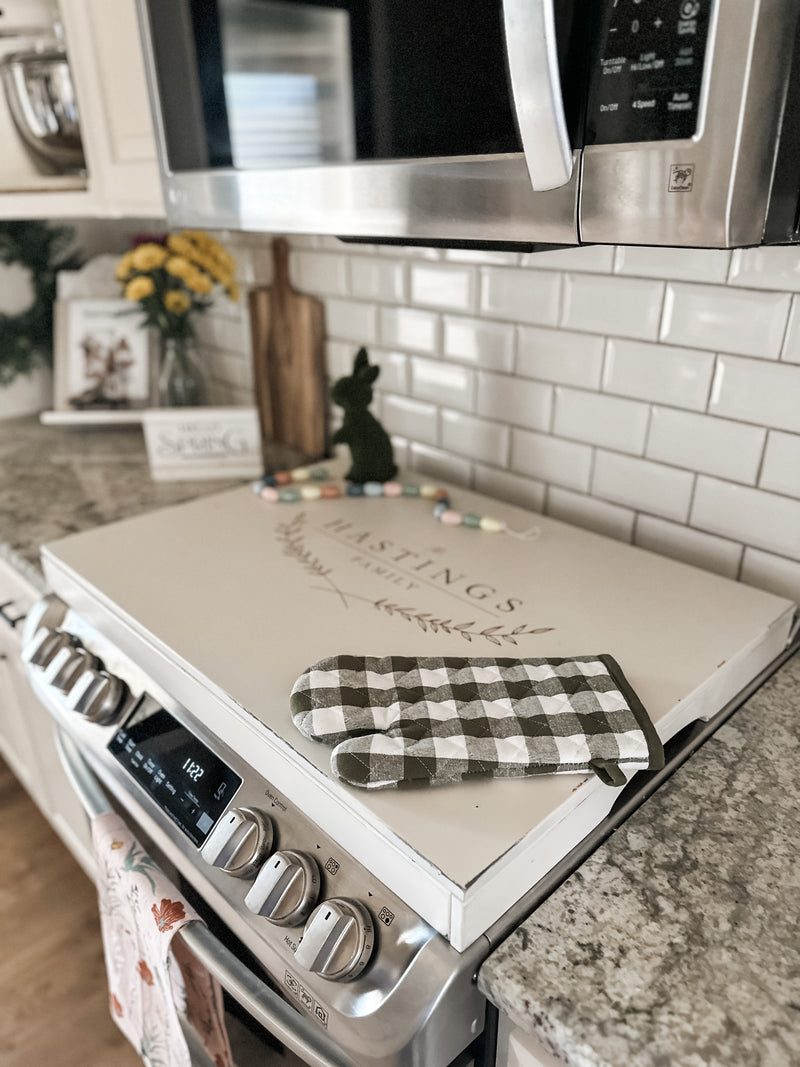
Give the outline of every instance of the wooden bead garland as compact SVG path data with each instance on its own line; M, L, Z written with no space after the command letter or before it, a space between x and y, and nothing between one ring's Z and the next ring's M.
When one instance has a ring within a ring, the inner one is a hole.
M523 532L513 531L502 521L490 516L482 516L472 512L462 512L452 509L448 491L431 483L370 482L360 483L347 482L343 490L327 481L329 476L325 467L313 468L302 467L292 470L280 471L252 482L253 491L267 502L285 503L354 497L381 498L420 498L434 501L433 516L444 525L476 529L492 533L505 533L524 539L533 539L539 535L539 528L535 527Z

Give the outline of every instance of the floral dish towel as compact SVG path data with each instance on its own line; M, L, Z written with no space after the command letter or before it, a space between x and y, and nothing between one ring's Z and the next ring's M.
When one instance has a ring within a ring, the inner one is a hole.
M220 985L174 935L188 922L201 918L177 891L114 812L92 819L92 835L98 866L98 888L100 916L112 1017L148 1067L191 1067L191 1058L179 1020L180 1010L202 1038L208 1054L217 1067L232 1067L233 1062L225 1025Z

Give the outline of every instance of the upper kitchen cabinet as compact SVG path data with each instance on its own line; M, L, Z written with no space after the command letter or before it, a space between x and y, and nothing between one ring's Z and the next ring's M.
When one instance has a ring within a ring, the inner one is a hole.
M0 166L0 218L107 217L123 216L162 217L164 209L134 0L9 0L0 11L0 75L2 82L0 121L4 150Z

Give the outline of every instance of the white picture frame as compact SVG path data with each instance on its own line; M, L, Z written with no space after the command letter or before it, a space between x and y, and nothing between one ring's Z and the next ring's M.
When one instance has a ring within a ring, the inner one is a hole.
M76 419L129 422L152 404L154 388L152 333L143 323L140 309L123 298L84 298L54 302L54 412L69 413Z

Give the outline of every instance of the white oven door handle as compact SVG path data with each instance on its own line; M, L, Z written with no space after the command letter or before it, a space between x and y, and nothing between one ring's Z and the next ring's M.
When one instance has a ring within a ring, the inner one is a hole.
M558 188L568 183L572 175L573 157L565 117L558 60L554 8L554 0L502 0L509 75L517 121L532 188L541 191Z
M187 946L224 988L247 1012L309 1067L354 1067L353 1062L322 1032L310 1021L301 1016L241 963L231 951L211 933L204 923L193 921L185 925L179 933ZM93 818L112 811L107 797L70 736L56 727L56 742L61 762L73 788L88 816Z

